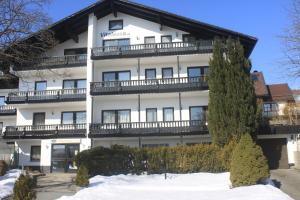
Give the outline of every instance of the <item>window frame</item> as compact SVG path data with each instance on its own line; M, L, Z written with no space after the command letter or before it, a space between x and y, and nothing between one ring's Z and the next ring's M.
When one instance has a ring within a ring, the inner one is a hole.
M162 78L164 79L165 78L164 75L164 70L170 70L171 68L172 76L170 77L165 77L168 78L173 78L174 76L173 67L165 67L167 68L162 68Z
M4 125L4 123L2 122L0 122L0 133L1 135Z
M47 81L35 81L35 88L34 86L35 89L33 90L38 91L46 91L47 89ZM40 83L45 83L46 85L46 89L44 90L37 90L37 84L39 84Z
M151 110L155 110L156 116L156 121L150 121L153 122L157 122L158 121L157 118L157 108L146 108L146 122L151 122L149 121L148 120L148 111Z
M109 25L108 23L109 27L108 28L110 31L123 30L124 27L124 23L123 19L119 19L117 20L109 20ZM121 22L122 28L114 29L111 28L111 23L113 22Z
M206 119L205 118L206 106L189 106L189 120L192 121L199 121L197 120L192 120L192 116L191 113L192 115L191 109L194 108L202 108L203 113L201 114L203 114L202 119L203 120L205 121Z
M172 35L162 35L161 38L161 43L164 44L168 44L173 42L173 38ZM163 38L165 37L169 37L171 40L171 42L163 42Z
M115 116L115 122L113 123L105 123L106 124L120 124L118 118L118 112L121 111L129 111L129 122L127 123L131 123L131 109L119 109L115 110L102 110L101 113L101 123L104 124L104 117L102 116L104 116L104 112L114 112Z
M144 38L144 44L155 44L155 36L147 36L145 37ZM146 43L146 39L149 39L152 38L154 39L154 43Z
M175 121L174 111L174 107L163 107L163 122L170 122ZM168 109L172 109L172 113L173 119L172 121L166 121L165 118L165 110L167 110Z
M124 70L122 71L108 71L102 72L102 81L105 82L110 82L108 81L104 81L104 75L107 73L114 73L115 77L115 81L119 81L119 73L129 72L129 78L130 76L129 80L131 80L131 70Z
M32 145L30 149L30 161L33 162L39 162L41 159L41 145ZM38 159L34 159L32 153L34 148L39 148L39 154L40 158Z
M88 81L85 79L65 79L63 80L62 89L65 89L65 85L64 87L65 82L70 81L74 81L74 86L75 88L73 89L78 89L78 81ZM84 88L79 88L82 89Z
M39 114L43 114L44 116L44 124L42 125L45 125L46 119L46 112L35 112L33 113L32 124L34 126L39 126L41 125L36 125L35 122L35 116Z
M126 45L120 45L114 46L116 45L112 46L105 46L105 42L108 41L113 41L128 40L129 41L128 45L130 45L130 38L121 38L117 39L108 39L102 40L102 45L104 48L107 47L117 47L128 46Z
M194 36L190 34L182 34L182 42L188 43L192 43L198 40L197 39L195 36ZM185 38L188 38L189 36L190 38L193 37L194 37L195 41L191 41L193 42L189 41L185 42L185 40L184 42Z
M66 113L72 113L73 117L73 123L71 124L78 124L76 123L77 119L77 115L75 114L80 113L86 113L86 111L63 111L65 112L61 112L61 125L67 125L69 124L64 124L63 121L63 114Z
M87 48L83 47L79 47L81 48L72 48L64 49L64 56L79 55L86 55L87 53ZM68 51L75 51L75 54L67 54ZM82 51L85 53L80 52Z
M149 69L145 69L145 80L148 80L150 78L147 78L147 71L149 71L154 70L155 74L155 78L154 79L158 79L157 78L156 68L147 68ZM149 80L153 79L154 78L152 78Z
M207 66L190 66L192 67L187 67L187 76L190 77L189 74L189 70L191 69L195 69L199 68L200 70L200 76L205 76L209 75L204 73L206 68L209 69L209 67Z
M5 96L0 96L0 100L2 98L5 100L3 102L5 103L3 105L0 104L0 106L2 106L6 105L5 101L6 99L6 97Z

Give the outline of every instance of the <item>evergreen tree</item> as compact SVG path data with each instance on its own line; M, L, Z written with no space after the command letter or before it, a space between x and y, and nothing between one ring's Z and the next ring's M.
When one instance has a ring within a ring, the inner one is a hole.
M232 138L239 139L243 133L249 133L254 134L256 126L256 101L253 84L250 75L251 68L249 60L245 57L243 47L239 42L228 39L226 43L226 48L223 48L223 43L218 39L216 39L214 47L213 56L210 61L209 86L210 90L209 115L209 130L212 135L212 138L214 143L222 146L228 143Z

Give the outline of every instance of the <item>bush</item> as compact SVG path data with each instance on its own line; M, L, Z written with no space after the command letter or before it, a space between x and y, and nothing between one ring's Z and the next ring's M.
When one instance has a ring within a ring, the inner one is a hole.
M161 173L182 173L205 172L222 172L227 168L223 165L222 156L222 149L216 145L200 144L201 145L187 146L166 147L148 148L132 148L121 146L113 146L109 148L98 147L88 150L82 152L77 155L76 160L78 166L82 165L86 166L91 176L98 175L105 175L126 174L130 173L135 174L140 174L143 172L147 172L148 174Z
M33 189L35 185L34 179L29 176L30 175L25 175L21 174L17 181L15 183L13 191L13 200L31 200L36 198L36 195L34 190Z
M6 173L8 169L8 167L5 161L4 160L0 160L0 176L4 176Z
M237 141L236 139L232 139L228 144L224 145L223 149L222 150L221 156L221 160L226 171L230 171L230 167L232 158L232 155L234 150L237 145Z
M267 161L260 147L254 143L250 135L246 134L241 137L239 142L233 152L230 170L230 179L233 187L245 186L252 185L256 184L259 180L270 177L270 175Z
M88 169L83 165L81 165L78 170L77 173L75 181L76 185L81 187L85 187L89 185L89 180Z

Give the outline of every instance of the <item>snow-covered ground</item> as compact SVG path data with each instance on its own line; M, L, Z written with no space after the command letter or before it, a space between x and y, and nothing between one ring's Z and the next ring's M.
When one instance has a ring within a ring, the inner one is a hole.
M106 177L104 176L96 176L90 179L90 183L89 187L81 190L73 196L67 197L65 196L58 199L61 200L142 200L195 200L199 199L204 200L283 200L292 200L289 196L282 192L278 189L270 185L259 185L230 189L229 173L214 174L206 173L197 173L193 174L167 174L167 180L164 179L164 175L143 175L139 176L135 175L122 175Z
M4 176L0 176L0 199L2 199L4 197L11 195L13 192L13 188L16 180L19 176L21 174L21 170L14 169L7 172Z

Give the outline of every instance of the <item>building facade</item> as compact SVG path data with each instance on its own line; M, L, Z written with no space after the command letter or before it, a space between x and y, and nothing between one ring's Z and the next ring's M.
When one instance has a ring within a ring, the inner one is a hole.
M96 3L56 23L50 27L59 43L53 48L48 50L38 62L26 67L14 66L14 74L19 77L18 89L4 94L6 104L14 108L15 113L9 122L3 119L3 140L8 143L14 143L18 155L17 162L19 166L36 168L46 172L68 172L77 169L73 159L78 152L97 146L103 146L108 147L115 144L126 145L135 147L172 146L183 144L207 143L211 141L207 126L208 97L209 93L207 81L208 64L212 54L212 42L215 37L226 38L230 37L239 39L244 47L246 56L250 56L257 40L250 36L190 19L138 4L123 0L104 0Z

